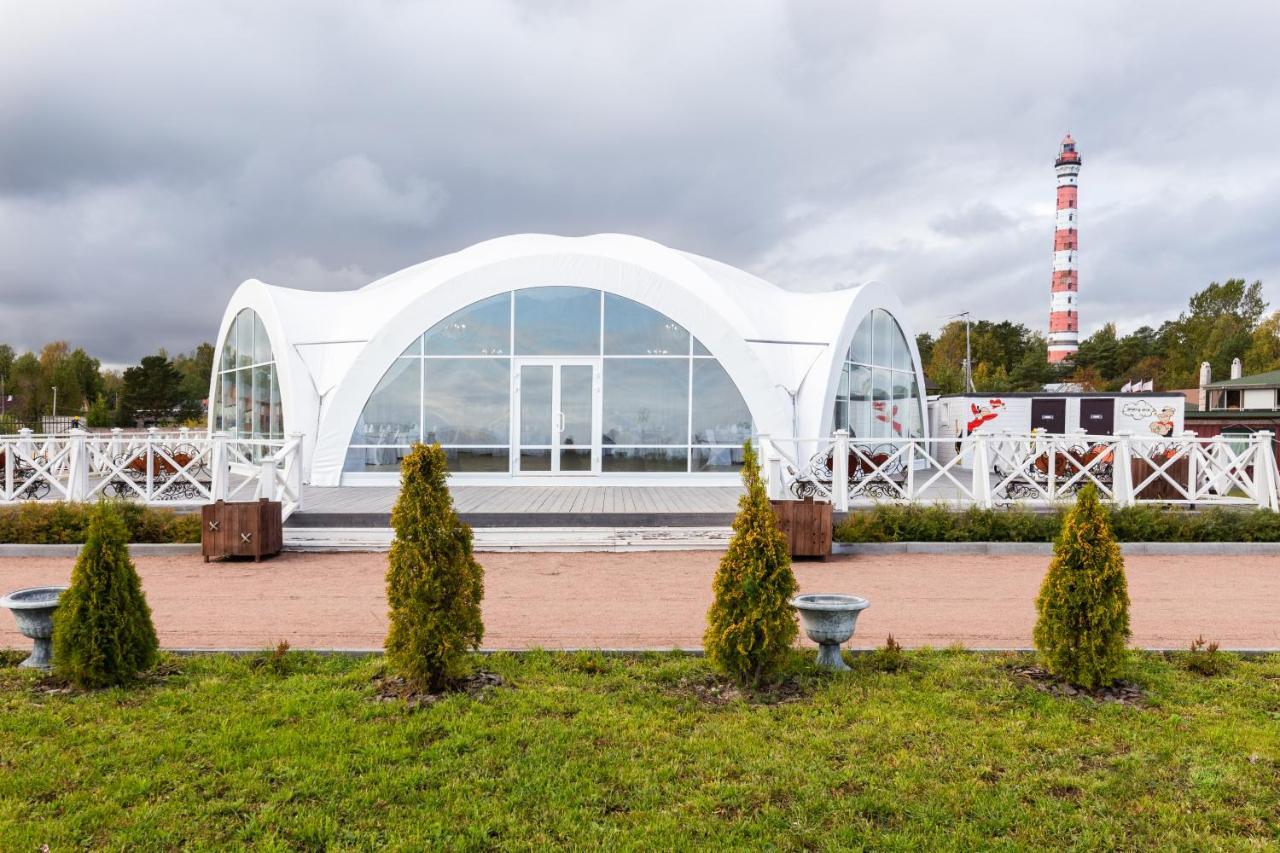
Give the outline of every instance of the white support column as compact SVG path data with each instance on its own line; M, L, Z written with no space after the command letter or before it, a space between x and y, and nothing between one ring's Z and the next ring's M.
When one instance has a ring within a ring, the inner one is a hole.
M834 444L832 450L832 501L834 510L840 512L847 512L849 507L848 463L849 457L849 434L847 430L837 430L834 435Z
M111 463L116 464L123 451L121 441L121 437L123 432L122 428L114 427L111 430L111 438L108 444L108 456Z
M1132 455L1131 438L1131 432L1119 432L1113 465L1113 491L1115 504L1122 507L1135 505L1135 498L1133 488L1131 462Z
M19 436L16 447L18 454L29 460L34 456L34 444L32 440L33 431L29 428L24 427L19 430Z
M213 501L225 500L228 492L229 469L227 449L227 433L219 431L212 434L211 439L212 443L210 465L212 478L211 483L211 497Z
M987 509L992 508L994 504L990 479L991 456L990 447L991 436L978 432L969 439L973 442L972 491L975 500L981 508Z
M69 460L67 490L67 500L71 502L81 502L85 500L88 493L89 471L88 449L86 440L87 434L84 429L74 428L69 431Z

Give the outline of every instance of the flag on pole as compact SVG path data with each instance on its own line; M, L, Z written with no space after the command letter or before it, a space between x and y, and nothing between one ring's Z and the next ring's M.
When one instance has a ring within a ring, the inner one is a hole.
M1129 381L1120 389L1120 393L1130 393L1132 390L1132 381Z
M1140 386L1139 390L1150 392L1154 391L1154 383L1153 379L1148 379L1144 384Z

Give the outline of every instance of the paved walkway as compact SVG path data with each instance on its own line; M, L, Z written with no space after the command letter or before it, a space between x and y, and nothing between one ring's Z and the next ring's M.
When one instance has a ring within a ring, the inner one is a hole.
M164 648L263 648L285 639L296 648L380 648L387 627L384 589L385 553L288 553L263 563L203 563L199 557L147 557L136 559ZM486 571L485 648L662 648L699 646L718 552L481 554ZM887 555L832 558L828 563L798 562L795 570L803 592L838 591L862 594L873 602L859 621L855 646L879 646L890 631L907 646L962 644L973 648L1029 647L1036 593L1047 562L1043 557ZM1280 648L1280 567L1275 557L1214 558L1181 556L1128 558L1134 645L1152 648L1184 647L1199 633L1229 648ZM68 581L72 561L67 558L4 558L0 560L0 590ZM30 643L15 632L10 614L0 614L0 646L27 647Z

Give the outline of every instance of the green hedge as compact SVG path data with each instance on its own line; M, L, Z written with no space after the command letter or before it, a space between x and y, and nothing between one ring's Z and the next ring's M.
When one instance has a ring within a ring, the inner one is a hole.
M1053 542L1060 529L1066 510L1038 513L1021 508L955 510L939 505L903 504L884 504L873 509L853 511L835 527L834 539L841 542ZM1112 529L1119 542L1280 542L1280 514L1265 510L1216 508L1194 511L1143 505L1109 510Z
M0 508L0 544L79 544L84 542L93 503L27 502L14 506ZM200 514L180 514L171 510L153 508L126 501L119 501L118 506L132 543L196 543L200 541L201 523Z

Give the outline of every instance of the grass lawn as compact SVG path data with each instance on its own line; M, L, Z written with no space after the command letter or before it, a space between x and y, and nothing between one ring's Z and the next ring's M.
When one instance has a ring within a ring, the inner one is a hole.
M617 657L536 653L482 659L509 683L479 699L459 694L418 710L372 699L381 662L289 654L281 671L222 655L171 660L182 672L137 689L74 695L38 693L36 675L0 666L0 850L84 845L149 849L178 846L417 848L432 844L458 848L615 847L943 848L1004 847L1263 847L1280 845L1280 656L1236 663L1229 674L1207 679L1153 655L1135 655L1129 675L1148 692L1144 708L1051 697L1017 681L1009 666L1026 658L945 651L908 652L908 670L878 673L861 657L852 675L816 676L798 656L794 675L813 689L799 701L765 706L738 699L714 705L689 687L709 679L703 660L675 655Z

